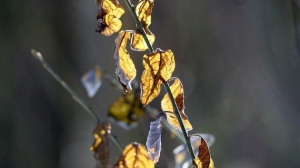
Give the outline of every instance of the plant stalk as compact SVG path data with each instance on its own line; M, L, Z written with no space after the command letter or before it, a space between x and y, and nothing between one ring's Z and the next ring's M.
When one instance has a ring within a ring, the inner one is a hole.
M191 144L189 136L188 136L179 111L174 98L171 91L169 86L167 82L165 82L163 83L166 90L170 99L175 112L175 116L176 116L179 122L182 132L184 136L185 141L188 148L189 153L192 160L196 159L195 158L195 157ZM144 39L148 47L148 49L150 54L154 51L149 41L145 31L135 11L135 9L132 5L130 1L131 0L124 0L129 9L129 10L133 17L137 25L137 26L141 32Z
M31 49L31 53L34 57L38 59L42 65L49 73L49 74L59 82L72 96L73 99L79 104L91 115L93 119L99 123L101 122L101 120L95 112L90 108L88 106L80 96L64 81L56 74L44 59L41 54L41 53L33 49ZM122 146L119 142L114 135L109 136L112 140L118 147L121 151L123 151L123 147Z

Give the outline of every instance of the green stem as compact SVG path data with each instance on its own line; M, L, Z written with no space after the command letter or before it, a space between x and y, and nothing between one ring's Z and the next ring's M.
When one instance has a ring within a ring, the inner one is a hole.
M95 112L90 108L88 106L84 101L76 92L71 89L69 85L58 76L52 69L44 59L41 54L41 53L33 49L31 49L31 53L34 57L38 59L43 66L50 74L50 75L58 81L72 96L72 98L86 110L93 118L95 120L100 123L101 121L101 120ZM113 134L112 136L110 136L113 142L119 147L122 152L123 150L122 146L115 137Z
M184 136L185 141L188 148L189 153L192 160L196 159L195 158L195 157L191 144L189 136L188 136L179 111L174 98L171 91L169 86L167 82L166 82L164 83L163 83L170 99L175 112L175 114L179 122L182 132ZM144 39L148 47L149 53L151 53L154 51L146 35L146 33L135 11L135 9L132 5L129 0L125 0L126 3L137 25L137 26L141 32Z

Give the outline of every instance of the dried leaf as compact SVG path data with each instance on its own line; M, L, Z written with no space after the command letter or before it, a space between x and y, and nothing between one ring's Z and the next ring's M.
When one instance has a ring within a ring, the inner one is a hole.
M192 165L192 161L189 155L189 153L186 144L184 143L173 150L173 152L175 159L175 168L188 168L191 163ZM191 140L192 147L195 154L196 155L198 155L198 148L201 144L201 142L202 138L204 139L208 146L209 147L214 143L215 139L213 135L209 134L205 134L199 133L199 134L201 137L197 136L192 136L190 140Z
M115 72L117 77L119 81L122 85L124 89L124 93L126 93L129 91L127 90L132 90L131 84L130 84L133 79L134 79L136 75L136 70L133 61L131 60L129 55L126 49L127 41L129 40L131 32L127 31L120 31L118 37L115 39L116 47L114 54L114 58L116 67L116 71Z
M144 51L148 49L148 47L140 31L137 29L135 33L134 32L131 38L131 49L137 51ZM147 28L145 28L146 36L147 36L149 41L151 45L152 46L154 42L155 38L154 34Z
M173 83L170 87L170 89L177 105L179 111L185 127L186 131L188 131L192 130L192 126L189 121L187 116L184 112L185 105L184 104L184 92L182 84L178 78L174 78L174 82ZM174 109L171 102L169 97L166 93L161 102L161 107L163 111L167 112L166 114L168 123L173 127L179 131L181 132L182 131L177 118L175 114L174 113Z
M198 153L197 157L193 160L193 165L197 167L198 168L214 168L214 164L210 156L209 148L206 143L204 139L201 136L201 143L198 149Z
M99 30L96 31L110 37L113 33L119 31L122 25L122 23L119 18L124 14L124 10L117 0L96 0L96 2L99 7L99 9L97 15L98 26Z
M110 105L108 115L110 120L117 123L119 125L123 128L127 130L128 130L136 126L137 126L137 119L142 116L144 115L145 111L139 99L139 95L140 91L137 87L134 92L131 92L118 98L114 103Z
M106 123L106 122L104 123L99 123L95 129L94 128L93 134L95 139L93 144L90 148L90 150L94 152L94 157L96 161L96 167L100 167L101 164L103 168L108 168L109 166L109 141L108 137L111 131L111 127L110 123Z
M161 119L162 115L158 114L157 118L156 120L151 122L150 125L150 129L148 135L146 144L148 152L148 153L150 156L150 157L154 163L157 163L159 159L161 150L161 136L162 130Z
M143 26L143 28L148 28L151 23L151 17L152 9L154 5L154 0L140 0L136 6L135 10L138 17L138 18Z
M145 147L145 146L135 142L136 143L132 143L126 146L123 152L118 161L114 166L114 168L154 168L154 164L152 160L150 158Z
M159 49L158 48L155 52L147 55L144 55L143 60L144 71L141 78L141 101L144 106L148 104L156 97L159 95L160 91L160 85L170 79L171 76L175 68L175 62L173 52L170 50L163 51Z
M81 82L86 90L90 98L94 96L100 87L102 83L101 77L102 75L102 73L99 67L97 66L93 69L95 70L91 70L82 76L81 81Z

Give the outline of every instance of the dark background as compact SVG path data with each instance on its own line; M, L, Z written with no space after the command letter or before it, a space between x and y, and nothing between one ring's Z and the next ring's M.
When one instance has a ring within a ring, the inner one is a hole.
M217 168L279 168L284 167L295 168L300 167L300 101L299 63L300 1L296 0L166 0L162 1L156 0L150 29L157 37L153 48L170 49L175 53L176 69L173 75L180 78L185 89L186 112L194 128L193 133L202 132L214 134L217 140L210 150ZM92 132L96 123L44 69L41 65L30 53L31 48L37 49L61 77L89 103L102 119L106 119L107 107L122 94L105 81L94 98L89 99L80 83L81 76L97 64L114 76L115 67L112 55L114 51L116 34L111 37L106 37L95 32L97 7L93 1L77 0L0 0L0 7L0 135L0 167L11 168L66 168L94 167L95 161L89 148L93 141ZM127 132L113 123L112 127L113 131L124 145L134 141L145 144L151 119L147 116L140 119L140 126ZM181 144L175 139L171 139L169 133L164 130L162 140L162 155L157 167L174 167L172 149ZM122 17L123 29L135 29L135 24L123 1L119 0L127 12ZM138 81L142 71L142 52L130 52L138 70ZM115 162L120 152L111 142L111 163ZM162 95L150 104L159 109Z

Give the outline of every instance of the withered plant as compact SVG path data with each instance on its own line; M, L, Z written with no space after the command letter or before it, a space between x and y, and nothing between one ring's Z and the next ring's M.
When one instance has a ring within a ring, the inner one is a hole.
M109 138L118 146L122 153L117 162L112 166L115 168L154 168L159 159L161 150L162 121L168 131L177 131L175 135L185 143L179 148L174 150L176 165L177 168L181 168L187 163L192 162L195 167L202 168L213 168L214 164L210 156L209 147L212 143L214 137L206 134L200 134L190 135L188 131L193 129L192 125L189 121L187 115L184 111L185 107L184 102L184 88L179 78L171 76L175 68L175 58L173 53L170 49L164 50L159 48L154 50L152 46L155 40L155 35L150 31L149 27L151 23L151 15L154 4L154 0L140 0L135 6L128 0L124 0L128 8L136 23L136 30L120 30L122 26L121 17L125 12L124 8L121 6L117 0L95 0L99 8L97 15L98 32L106 36L118 33L115 43L116 48L113 55L116 67L116 73L117 81L101 71L99 67L82 77L82 81L88 91L90 97L93 97L100 85L101 76L104 76L116 85L122 86L124 95L110 106L108 115L115 121L125 128L130 129L141 115L146 111L152 116L155 116L155 120L150 123L150 129L147 139L146 146L136 142L130 143L124 149L121 144L111 132L111 124L107 122L103 122L93 110L87 106L83 99L64 82L50 67L39 52L32 50L32 54L42 63L44 68L71 94L74 100L80 104L96 121L97 125L93 133L95 139L90 150L94 152L94 156L96 160L96 167L111 167L109 160ZM132 84L136 76L136 71L134 63L126 49L128 42L130 43L130 48L135 51L149 51L143 57L143 63L144 71L140 80L140 91L137 85ZM161 102L162 113L147 105L160 94L161 88L162 84L167 92L164 96ZM123 110L122 115L119 111Z

